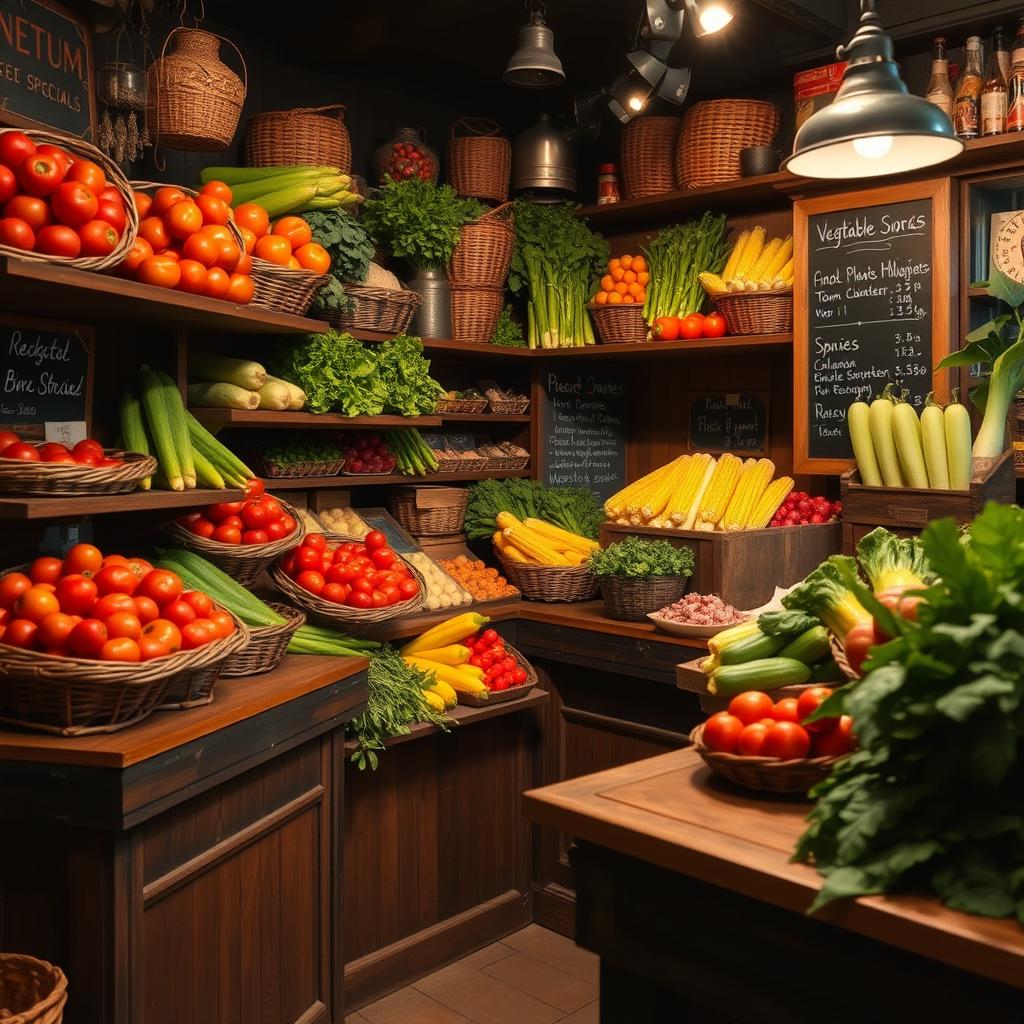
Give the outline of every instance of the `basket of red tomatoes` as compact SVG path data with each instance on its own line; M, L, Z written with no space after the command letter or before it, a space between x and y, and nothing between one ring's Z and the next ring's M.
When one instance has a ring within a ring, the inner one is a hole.
M775 702L769 694L759 691L749 691L732 697L728 710L714 713L689 735L694 748L711 770L739 786L753 790L805 795L815 784L828 776L836 762L855 748L853 724L849 716L823 717L814 715L833 692L828 686L805 687L798 697L785 697Z
M127 180L115 163L95 147L81 140L41 130L0 129L0 253L30 260L50 262L87 270L101 270L119 264L133 245L139 221Z
M300 544L305 536L305 528L295 509L271 495L251 492L261 489L262 483L255 480L250 486L250 497L240 501L218 503L186 515L164 526L164 532L177 544L204 557L244 586L251 585L276 558Z
M14 431L0 431L0 492L11 495L68 496L127 493L134 490L157 471L156 459L149 455L105 448L96 439L86 438L69 447L56 442L39 442L25 441Z
M427 585L418 570L388 546L386 536L374 529L362 541L331 534L308 534L300 545L274 563L270 570L272 580L291 602L314 617L332 624L340 624L352 631L417 611L424 603Z
M92 544L77 544L63 558L43 557L0 574L0 722L66 736L115 731L140 721L158 706L189 706L210 701L222 663L247 645L250 633L241 621L202 592L186 590L179 575L153 567L146 559L104 554Z

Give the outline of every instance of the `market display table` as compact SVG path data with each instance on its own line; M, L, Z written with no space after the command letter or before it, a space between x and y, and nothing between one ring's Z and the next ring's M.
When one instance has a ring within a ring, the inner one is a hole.
M73 739L0 729L0 949L26 952L62 965L70 980L66 1024L178 1024L183 1020L238 1024L264 1020L319 1021L342 1019L341 821L345 723L366 706L366 660L290 655L268 674L220 681L213 704L186 711L156 712L135 728Z
M534 821L569 832L578 842L571 855L577 890L576 941L601 956L601 1021L631 1023L693 1021L805 1024L810 1021L847 1022L960 1019L1013 1022L1024 1020L1024 932L1015 922L974 917L955 912L924 896L874 897L831 905L811 919L804 914L821 883L814 869L788 860L810 805L797 801L749 795L713 777L693 750L682 750L525 793L525 811Z

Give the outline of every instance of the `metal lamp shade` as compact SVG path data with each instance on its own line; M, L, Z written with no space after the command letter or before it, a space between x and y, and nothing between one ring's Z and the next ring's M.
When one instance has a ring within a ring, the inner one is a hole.
M545 88L561 84L565 79L562 63L554 51L552 31L543 22L536 13L529 24L522 27L519 34L519 46L510 58L503 76L505 82L514 86L530 88Z

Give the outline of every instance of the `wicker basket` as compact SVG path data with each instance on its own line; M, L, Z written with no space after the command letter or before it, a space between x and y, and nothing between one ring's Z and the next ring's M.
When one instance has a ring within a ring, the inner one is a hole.
M496 552L507 579L514 586L528 599L549 602L573 602L593 599L599 593L599 581L585 565L570 567L543 567L510 562L503 558L500 552Z
M429 486L411 486L396 488L391 501L391 511L397 521L414 536L440 535L462 532L469 493L465 488Z
M752 790L788 794L806 795L814 785L830 775L833 767L842 758L833 756L786 760L767 757L738 755L713 751L702 744L703 723L690 732L690 739L694 748L711 770L738 786Z
M510 687L504 690L491 690L485 695L478 696L461 691L457 692L458 704L476 707L482 707L523 698L538 684L538 678L535 670L528 660L516 649L506 643L505 650L526 673L527 677L526 681L518 686Z
M504 288L456 287L452 286L451 291L453 341L474 344L488 344L493 337L504 303Z
M280 464L261 456L258 461L261 477L285 479L294 478L336 476L340 474L344 467L344 459L321 462L299 462L286 464Z
M620 153L624 198L631 199L657 195L676 188L674 166L676 145L682 120L679 116L647 116L632 120L623 128Z
M221 663L248 643L249 632L237 618L235 634L196 649L138 663L114 662L49 655L0 644L0 722L38 731L65 736L115 732L143 720L170 695L212 686ZM195 687L190 681L197 676Z
M223 664L220 675L223 679L261 674L272 670L281 661L294 634L306 621L305 613L285 604L269 601L265 603L273 610L288 620L280 625L265 627L250 627L248 646L229 657Z
M354 308L344 312L324 311L323 316L331 325L341 330L368 330L394 334L404 333L410 325L421 300L419 293L411 290L392 290L345 284L344 290L354 301Z
M74 496L128 493L136 489L140 481L155 473L157 469L156 459L148 455L114 449L105 449L106 457L121 457L125 459L123 464L106 468L100 468L68 463L21 462L17 460L0 458L0 494L9 495Z
M727 330L730 335L764 335L790 332L793 325L793 294L791 289L772 292L740 292L714 296L715 306L727 321Z
M340 103L316 108L305 108L261 113L250 118L247 125L245 152L247 165L257 167L305 165L337 167L342 173L351 173L352 153L350 136L344 121L345 106Z
M97 148L79 139L43 130L25 130L26 134L38 145L44 143L58 146L79 157L83 157L98 164L103 170L109 185L115 188L123 199L127 223L115 249L107 256L67 258L28 251L6 245L0 245L0 255L12 256L29 261L51 263L55 265L86 270L99 271L113 267L122 262L135 242L139 224L138 214L132 196L132 189L119 166ZM0 129L0 135L16 129Z
M645 621L648 613L679 600L686 591L689 578L684 576L658 576L641 579L634 579L623 577L605 577L600 580L600 590L608 614L613 618L626 621Z
M504 203L472 222L462 227L459 241L454 251L449 272L449 280L453 289L470 288L503 289L508 275L515 238L512 203Z
M374 625L416 612L424 605L427 587L425 580L417 568L403 559L407 568L419 585L419 594L415 597L385 608L373 609L358 609L324 600L301 587L282 570L279 560L270 567L269 574L276 587L288 598L289 602L305 611L312 618L333 626L340 626L349 633L363 632ZM352 539L335 534L326 534L329 543L344 542Z
M621 305L608 305L588 304L598 335L598 339L601 344L641 343L648 340L648 326L644 318L642 305L635 303Z
M227 39L197 28L176 27L168 34L158 59L150 65L148 73L149 114L157 145L162 144L172 149L196 152L213 152L227 149L233 140L247 90L246 83L219 59L220 42L228 42L239 56L244 78L248 78L244 58L236 46ZM167 46L178 35L176 47L168 55Z
M281 266L253 256L251 276L255 287L251 306L302 316L308 312L318 292L327 282L330 275L318 274L308 270Z
M741 178L740 152L747 147L770 144L778 131L780 122L779 110L773 103L759 100L721 99L697 103L686 113L678 139L675 160L676 187L688 189L705 187Z
M830 633L830 647L833 658L842 673L851 681L858 681L862 676L852 668L845 654L845 650L843 645L836 636Z
M0 952L0 1023L5 1024L60 1024L63 1019L63 1011L67 998L67 979L60 967L27 955Z
M305 534L305 526L295 509L281 501L284 510L296 520L295 530L286 537L264 544L229 544L197 536L175 521L164 524L163 530L169 539L187 550L197 553L244 586L254 583L268 566L279 556L301 544Z
M452 399L442 398L437 400L436 411L441 414L483 414L487 409L489 400L485 397L473 399Z
M508 399L499 399L491 397L488 398L490 409L490 413L497 415L524 415L530 406L530 399L525 396L519 396Z
M179 676L171 681L155 710L160 711L186 710L212 703L214 696L214 689L222 674L222 670L229 660L246 651L251 639L251 632L236 616L232 615L236 624L236 632L222 642L228 646L217 662L187 676Z
M458 195L504 203L508 197L511 168L511 145L509 140L499 135L500 127L497 123L483 119L463 117L453 124L448 150L448 179ZM455 133L460 129L464 131L463 136Z

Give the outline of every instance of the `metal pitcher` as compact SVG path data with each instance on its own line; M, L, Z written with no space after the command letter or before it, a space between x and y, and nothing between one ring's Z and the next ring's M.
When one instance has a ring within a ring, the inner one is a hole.
M421 295L421 301L412 323L412 333L422 338L441 339L449 339L452 335L452 321L451 294L447 272L443 269L422 269L417 271L407 287Z

